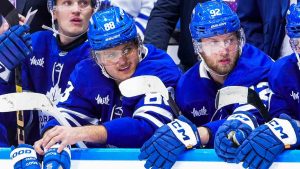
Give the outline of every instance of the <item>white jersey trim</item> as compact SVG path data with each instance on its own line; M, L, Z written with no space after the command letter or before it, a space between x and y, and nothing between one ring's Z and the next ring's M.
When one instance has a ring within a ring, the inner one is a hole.
M94 125L97 125L99 122L99 120L95 118L92 118L81 113L67 109L63 108L58 108L60 112L64 112L64 114L68 114L69 117L73 119L77 122L76 120L69 115L70 114L74 115L80 118L85 120Z
M201 60L199 67L199 72L200 78L205 78L210 79L208 75L207 71L204 64L206 64L202 61Z
M249 104L245 104L245 105L240 106L236 108L233 112L234 113L240 111L244 111L257 110L257 108Z
M139 108L134 112L133 117L137 115L142 114L149 111L156 113L167 118L172 121L173 120L173 116L172 113L162 108L153 106L143 106Z

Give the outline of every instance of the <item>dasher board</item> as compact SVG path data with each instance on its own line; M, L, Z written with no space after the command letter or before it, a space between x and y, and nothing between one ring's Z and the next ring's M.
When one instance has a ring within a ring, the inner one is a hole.
M72 149L72 154L71 169L134 169L143 169L144 161L139 161L138 158L139 153L139 149ZM242 169L242 164L232 164L223 162L220 158L217 157L214 150L210 149L202 149L200 150L192 150L188 151L180 156L178 160L175 164L172 169L195 169L199 168L204 169L220 169L220 167L223 169ZM280 169L284 168L289 169L300 169L300 150L290 150L283 153L277 158L271 167L271 169ZM9 159L10 149L8 148L0 148L0 168L7 169L13 169L10 158Z

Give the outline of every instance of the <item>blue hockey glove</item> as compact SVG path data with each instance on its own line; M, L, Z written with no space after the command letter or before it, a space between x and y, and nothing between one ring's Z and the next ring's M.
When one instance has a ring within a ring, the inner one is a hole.
M145 168L149 168L156 169L160 168L167 169L171 168L176 161L177 157L185 151L192 148L196 147L200 147L201 143L200 142L200 137L196 126L186 118L183 116L179 116L177 119L159 128L149 140L145 142L140 151L139 160L147 159L145 166Z
M57 150L60 145L60 144L56 143L58 144L53 145L50 149L47 150L44 156L43 165L43 169L70 169L71 163L71 157L70 146L65 147L63 151L61 153L57 153Z
M282 114L279 118L274 118L269 122L256 128L243 143L238 150L236 162L238 163L244 160L243 167L253 169L265 169L269 168L275 159L285 148L287 149L294 148L299 145L300 141L299 128L294 120L286 114Z
M214 143L214 147L216 154L226 162L231 162L231 163L235 162L236 154L238 147L246 138L252 131L252 130L258 126L258 124L255 117L249 113L245 112L238 112L228 117L226 121L220 126L216 133Z
M31 39L29 32L29 28L27 25L19 26L21 25L16 25L9 29L4 33L0 35L0 76L3 80L7 82L10 71L20 64L24 59L32 54Z
M12 151L10 154L10 158L12 159L13 163L14 169L41 169L40 165L37 158L37 155L34 149L31 145L24 144L20 144L17 148L12 147Z

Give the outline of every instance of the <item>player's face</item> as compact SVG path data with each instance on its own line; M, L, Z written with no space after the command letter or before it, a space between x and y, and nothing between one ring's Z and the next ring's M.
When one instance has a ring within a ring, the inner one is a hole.
M139 62L138 52L138 48L137 44L132 41L109 49L98 51L95 52L96 58L97 63L103 65L109 75L111 76L119 82L120 82L129 78L133 75Z
M205 62L209 68L217 73L222 75L224 74L228 74L234 67L236 63L239 56L239 41L236 33L227 33L229 34L220 35L208 38L203 38L201 42L201 55Z
M90 18L93 13L93 9L91 5L91 0L57 0L56 6L55 6L53 11L54 19L56 19L58 23L58 30L65 35L70 36L76 36L81 34L87 31L88 27L88 23Z

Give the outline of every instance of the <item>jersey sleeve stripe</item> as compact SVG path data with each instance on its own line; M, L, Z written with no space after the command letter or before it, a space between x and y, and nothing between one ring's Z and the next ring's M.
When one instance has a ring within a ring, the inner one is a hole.
M257 109L253 106L249 104L245 104L245 105L240 106L235 109L233 113L240 111L246 111L255 110Z
M170 112L165 109L159 107L153 106L143 106L139 108L134 112L133 117L137 115L144 114L146 113L144 112L153 112L166 118L168 118L171 122L174 119L172 113Z

